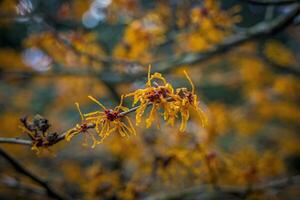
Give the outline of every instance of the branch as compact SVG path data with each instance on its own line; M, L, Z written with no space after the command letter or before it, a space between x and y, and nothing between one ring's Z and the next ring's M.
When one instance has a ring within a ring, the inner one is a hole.
M200 199L201 195L210 191L211 191L211 185L202 185L200 186L199 186L183 190L178 192L170 193L159 194L145 198L145 200L164 200L169 199L167 200L184 199ZM293 177L281 179L258 185L253 187L252 192L271 189L277 189L277 190L285 188L289 186L295 185L299 185L300 183L300 175L298 175ZM249 193L249 189L233 186L220 186L220 189L214 191L217 192L219 196L220 195L230 197L237 197L235 196L241 197L244 199Z
M201 62L207 60L212 57L228 51L236 47L249 41L258 39L262 37L274 34L282 30L292 23L294 19L300 12L300 5L296 4L298 5L294 5L289 13L280 15L280 16L269 22L262 22L240 33L238 33L224 40L224 42L220 44L215 46L206 52L204 53L188 53L179 57L172 57L163 62L159 63L154 63L154 70L162 73L167 72L183 65L189 65ZM155 66L157 67L155 70Z
M35 13L30 13L26 15L22 16L16 14L8 13L1 13L0 16L1 19L10 19L15 20L19 19L28 20L39 25L43 26L44 30L51 32L56 39L62 44L69 48L72 52L78 56L85 56L92 60L96 62L107 64L111 63L128 64L134 64L134 63L138 64L138 62L124 59L117 59L112 57L106 56L93 55L85 52L80 51L80 50L68 40L68 38L61 35L59 33L53 26L46 22L47 21L51 21L55 23L58 23L57 19L56 19L52 17L43 15L40 12L39 14ZM69 27L70 23L68 20L68 25ZM59 19L59 22L61 22L61 19Z
M9 143L14 144L27 145L31 146L32 145L32 141L18 138L12 138L0 137L0 143Z
M261 59L261 61L267 65L272 69L274 73L285 74L292 74L298 77L300 77L300 69L295 66L284 66L276 63L269 59L262 51L262 47L258 47L261 49L259 51L255 53L240 51L234 52L234 55L238 56L242 56L257 59Z
M211 49L203 53L187 53L178 57L174 56L169 58L164 61L153 63L153 67L155 71L162 73L166 73L169 71L177 68L184 65L190 65L202 62L220 54L228 51L240 45L253 40L259 39L259 38L274 34L284 29L293 22L293 20L297 17L300 12L300 5L298 4L292 7L289 13L281 15L271 21L258 23L258 24L250 28L245 31L238 33L224 40L224 42L211 48ZM125 78L120 78L125 82L128 78L129 80L136 79L141 76L145 76L144 72L143 74L139 74L132 76L127 76L125 80Z
M219 55L228 51L238 46L247 42L261 38L266 36L274 34L281 31L291 24L300 12L300 4L295 4L297 5L293 5L289 13L281 15L271 21L266 22L266 21L259 23L256 25L232 36L226 39L220 44L213 47L209 50L203 53L186 53L179 56L172 56L162 61L159 61L152 63L155 71L162 73L166 73L183 65L191 65L205 61L215 56ZM26 77L39 76L46 77L61 76L59 75L68 76L72 76L76 75L85 76L94 76L103 81L107 83L115 84L120 83L129 83L146 75L145 72L132 75L127 74L125 75L118 75L118 74L108 70L106 70L99 72L93 72L93 73L86 71L79 71L73 70L71 71L64 71L56 73L21 72L8 72L2 71L1 73L5 75L17 74L22 75ZM293 74L293 70L289 72Z
M30 195L35 194L40 196L42 195L43 197L46 193L46 191L45 190L41 188L37 188L32 186L21 183L21 181L17 179L7 176L8 177L4 177L4 179L0 180L0 185L2 185L9 188L13 189L20 190L26 195Z
M296 76L300 77L300 68L299 68L296 66L289 66L277 64L277 63L272 61L264 52L264 43L262 42L260 42L258 46L259 52L258 50L257 55L261 60L274 69L274 72L279 72L283 74L292 74Z
M123 82L123 83L130 82L132 81L131 76L121 76L116 73L107 70L99 72L92 72L88 70L83 70L71 69L73 70L65 69L61 69L60 71L54 72L49 72L43 73L35 71L31 71L7 70L0 71L0 77L1 75L3 79L8 78L11 76L16 76L20 78L27 79L31 79L36 77L43 78L54 78L72 76L72 77L77 76L81 77L84 76L93 77L98 79L106 83L113 84L111 85L117 84Z
M56 199L63 200L68 198L64 197L60 194L55 191L43 180L39 177L35 175L29 171L17 161L3 150L3 149L0 148L0 155L5 159L13 166L15 170L29 178L36 183L42 187L47 191L48 196Z
M115 101L116 102L120 102L120 100L121 100L117 90L115 86L115 84L112 84L106 81L102 81L103 83L107 88L111 94L111 95Z
M264 5L282 5L291 4L297 2L297 0L243 0L251 4Z
M12 138L0 137L0 143L15 144L25 145L32 146L32 144L33 144L31 140L22 139L16 138ZM139 107L140 106L137 106L132 108L127 111L120 112L118 116L121 117L125 116L126 115L136 111ZM58 136L58 138L50 145L53 145L65 139L65 137L68 132L69 131L66 131L64 132ZM95 124L94 123L90 123L89 125L88 123L87 129L90 129L95 128ZM150 103L146 106L150 106L152 104Z
M101 63L108 64L113 63L126 64L130 65L139 64L139 62L137 61L133 61L125 59L117 59L112 57L106 56L93 55L79 50L76 46L72 44L72 43L68 38L63 36L59 34L55 28L48 23L46 21L43 17L39 18L39 19L33 16L29 19L38 24L39 24L43 25L45 29L46 30L52 33L55 38L62 44L69 48L72 52L78 56L85 56L89 58L90 60Z
M159 61L152 63L155 71L162 73L166 73L183 65L191 65L205 61L215 56L219 55L228 51L238 46L247 42L261 38L266 36L274 34L283 30L290 25L300 12L300 4L295 4L297 5L293 5L289 13L281 15L271 21L266 22L266 21L259 23L254 26L236 34L226 39L220 44L213 47L209 50L203 53L186 53L179 56L172 56L162 61ZM61 72L57 74L43 74L35 72L27 72L24 76L36 76L36 75L45 77L49 76L64 75L91 75L96 77L108 83L114 84L122 82L123 83L127 83L145 76L146 74L145 72L132 75L127 74L125 75L119 75L108 70L104 70L93 74L87 71L71 71ZM10 72L1 72L5 74Z

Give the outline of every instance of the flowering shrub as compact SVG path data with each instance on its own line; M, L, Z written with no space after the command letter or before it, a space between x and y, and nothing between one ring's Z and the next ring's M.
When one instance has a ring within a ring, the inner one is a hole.
M0 5L0 169L0 199L128 199L297 199L299 188L299 162L300 154L299 137L300 101L299 62L299 31L297 26L300 10L299 2L295 0L256 0L234 1L206 0L199 1L185 0L146 1L130 0L78 0L58 1L26 0L1 0Z
M186 88L179 88L174 91L172 85L166 81L164 77L159 73L151 74L151 66L149 66L147 83L144 89L140 89L124 96L126 97L134 96L133 106L139 102L139 105L130 109L126 107L122 106L124 98L125 97L122 95L120 104L113 109L108 109L101 103L92 96L87 96L104 111L94 111L87 113L82 113L79 103L75 103L76 106L81 118L82 122L69 130L68 130L64 136L67 141L70 141L72 137L78 134L83 134L85 137L83 145L87 145L87 134L92 138L92 148L95 148L96 144L102 143L111 133L116 132L122 137L126 137L137 134L133 125L133 124L127 115L132 112L136 111L136 125L141 123L143 114L148 106L152 107L149 115L146 121L146 127L149 128L157 117L158 126L159 128L160 114L159 110L163 109L163 119L169 124L174 126L174 122L178 115L181 114L181 121L180 130L181 132L185 131L187 122L189 118L190 109L195 110L201 119L203 127L207 124L207 119L199 105L198 98L195 92L195 87L187 73L184 71L185 76L191 84L192 90L190 91ZM57 139L57 133L48 133L47 131L50 126L47 119L45 119L37 115L31 124L28 123L27 118L21 119L23 125L22 130L29 136L32 141L32 149L37 150L41 148L53 145ZM89 129L94 129L98 136L95 136L89 132ZM161 85L156 81L162 81Z

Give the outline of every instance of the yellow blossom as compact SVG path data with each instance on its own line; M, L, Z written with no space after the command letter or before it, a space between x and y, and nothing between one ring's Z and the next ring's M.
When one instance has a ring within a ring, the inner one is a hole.
M264 52L267 57L275 63L280 65L284 67L290 67L294 65L296 61L296 60L295 56L291 50L290 50L285 46L281 43L277 41L273 40L272 40L268 42L267 42L265 46Z
M129 117L121 113L121 110L125 112L129 110L127 107L122 106L123 100L123 96L121 97L121 101L119 105L113 109L108 109L102 104L92 96L88 96L90 99L100 106L103 110L104 111L99 111L91 112L83 115L85 116L88 121L95 123L95 129L101 138L101 141L97 143L102 143L104 139L110 135L111 133L115 131L119 133L122 137L126 137L132 134L135 135L135 130L133 126Z
M198 97L195 93L195 88L193 83L191 79L185 70L184 73L186 77L191 85L192 90L190 91L186 88L178 88L176 91L176 95L174 95L174 100L178 103L179 111L181 114L181 123L180 130L181 132L185 131L187 122L189 118L189 112L190 108L191 108L196 111L199 116L201 120L202 126L206 126L207 124L207 118L206 118L204 113L200 107L199 106Z
M70 141L72 137L80 133L83 133L84 135L84 143L83 143L86 147L87 143L87 136L88 134L91 138L93 143L92 144L92 148L94 148L98 142L94 135L88 131L89 127L90 129L89 120L86 120L80 109L79 105L80 104L76 102L75 104L80 115L82 122L81 124L75 124L77 125L73 128L67 131L65 138L68 141Z
M125 95L128 96L133 96L134 98L133 105L138 104L136 103L140 102L140 105L136 112L136 123L137 125L141 123L143 114L148 105L151 104L152 106L150 113L147 119L146 120L146 127L150 127L157 116L157 112L160 108L164 108L164 112L165 120L169 114L168 111L174 108L169 108L173 104L169 102L170 98L169 98L171 94L173 94L174 89L173 88L165 79L160 73L155 73L151 75L150 70L151 72L151 66L149 66L148 75L148 80L144 89L139 89L132 93ZM162 82L162 85L160 85L156 82L152 83L153 80L156 80ZM159 123L158 121L158 125L159 127Z

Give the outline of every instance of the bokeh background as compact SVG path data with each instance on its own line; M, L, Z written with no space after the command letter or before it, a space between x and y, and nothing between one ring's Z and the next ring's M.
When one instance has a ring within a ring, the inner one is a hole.
M152 70L160 72L176 87L190 87L182 72L187 70L195 84L200 103L208 118L209 125L203 128L194 112L184 133L178 131L180 121L173 127L163 124L159 130L154 126L148 129L143 124L137 127L137 135L125 139L114 133L105 142L94 149L82 146L82 136L78 135L69 142L62 141L37 156L28 146L0 143L2 148L32 172L46 180L56 189L74 199L142 199L148 197L156 199L156 193L174 194L192 187L207 184L248 188L274 180L299 174L300 168L299 122L300 118L300 78L299 55L300 29L299 6L297 1L283 0L273 4L266 1L208 0L78 0L0 0L0 137L16 137L29 139L20 128L19 117L40 114L50 121L52 131L62 133L80 122L80 117L73 103L79 102L83 111L87 112L99 108L86 97L91 94L108 107L118 105L121 95L143 87L146 81L148 64L152 64ZM0 157L0 199L48 199L44 190L29 179L16 171L6 160ZM294 199L300 195L299 187L294 186L278 190L263 189L249 194L246 199ZM191 194L190 199L209 199L225 193L216 192L210 187L201 194ZM279 20L293 15L290 19L272 29ZM131 107L131 99L125 99L125 105ZM230 199L239 198L228 193ZM267 31L259 34L260 27ZM235 42L244 37L240 42Z

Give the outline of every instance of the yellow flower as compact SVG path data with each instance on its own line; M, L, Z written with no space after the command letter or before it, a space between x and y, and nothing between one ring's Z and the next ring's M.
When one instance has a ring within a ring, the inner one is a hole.
M103 110L104 111L97 111L85 114L84 115L88 121L95 123L95 129L101 138L101 139L102 140L97 143L102 143L104 139L110 135L111 133L115 131L119 133L122 137L126 137L130 135L131 134L135 135L136 133L130 119L123 113L121 111L125 112L129 110L127 107L122 106L123 100L123 96L121 97L121 101L119 105L113 109L108 109L102 104L92 96L88 96L90 99L100 106ZM127 123L123 120L126 119Z
M192 91L190 91L186 88L178 88L175 95L173 95L173 98L178 106L179 110L181 114L181 123L180 130L181 132L185 131L187 122L189 118L189 112L190 108L191 108L196 111L200 118L202 123L202 127L207 125L207 119L204 113L200 107L199 106L198 98L196 94L195 93L195 87L191 79L185 70L184 73L186 77L191 85Z
M167 82L163 76L159 73L155 73L151 75L150 71L152 66L149 66L148 75L148 80L144 89L139 89L132 93L125 95L134 97L133 106L139 102L141 103L136 111L136 123L137 125L141 123L143 115L147 106L151 105L152 107L149 115L146 120L146 128L150 127L155 119L157 119L159 128L159 121L157 116L159 109L163 109L163 116L165 121L172 126L174 125L174 122L178 115L178 113L181 113L182 123L181 121L180 131L183 132L186 128L186 124L189 118L189 112L190 108L196 111L202 121L202 125L204 126L207 124L207 120L202 110L200 109L197 96L195 93L194 85L189 77L186 72L184 72L192 87L191 93L187 88L178 88L175 94L172 85ZM159 80L159 83L155 82Z
M88 132L88 128L89 129L94 127L94 125L90 123L90 121L85 118L80 109L79 105L80 104L76 102L75 104L80 115L82 122L81 124L76 124L76 126L68 131L67 132L65 138L68 141L70 141L72 137L78 134L83 133L84 135L84 141L83 145L86 146L87 146L88 142L87 141L87 135L91 138L93 143L92 144L92 148L96 148L95 147L98 142L98 141L92 133Z
M164 108L164 117L169 116L169 114L171 103L169 102L171 94L173 94L174 90L172 86L168 83L167 82L163 76L159 73L150 74L151 68L151 66L149 66L148 75L148 80L144 89L139 89L132 93L126 95L126 97L131 96L135 97L134 98L133 105L138 104L136 103L140 102L140 106L139 107L136 111L136 123L137 125L141 123L144 112L147 107L147 106L151 104L152 106L150 113L147 119L146 120L146 128L150 127L157 116L157 113L160 108ZM153 79L158 81L163 85L159 85L159 83L155 82L152 83ZM159 122L157 119L158 123L158 128L159 126Z
M274 40L271 40L266 43L264 51L265 55L273 62L283 67L290 67L296 64L296 60L295 56L291 50L286 47L286 46L278 41Z

